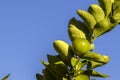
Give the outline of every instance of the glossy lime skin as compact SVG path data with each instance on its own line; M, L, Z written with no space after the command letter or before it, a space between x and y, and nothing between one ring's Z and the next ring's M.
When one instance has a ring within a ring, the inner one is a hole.
M89 41L83 38L79 38L81 39L76 39L72 42L72 46L74 53L80 56L82 56L86 54L89 50L90 49L90 45Z

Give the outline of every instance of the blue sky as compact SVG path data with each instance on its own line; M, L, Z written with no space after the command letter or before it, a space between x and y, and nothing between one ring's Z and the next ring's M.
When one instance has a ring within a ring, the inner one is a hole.
M49 54L57 54L53 48L53 41L60 39L65 41L71 44L71 43L68 37L67 30L69 19L73 18L71 17L77 17L75 18L80 19L76 13L76 10L81 9L82 9L86 10L90 4L95 3L97 3L97 0L76 0L78 1L70 0L0 0L0 78L1 78L6 75L6 74L11 73L9 80L36 80L35 75L37 73L41 73L41 72L44 67L40 62L40 60L46 60L46 55ZM100 53L103 54L108 55L111 57L111 61L106 65L100 68L96 69L97 70L104 73L109 74L111 77L107 79L103 79L99 78L96 80L118 80L120 79L119 75L120 69L119 70L120 65L119 60L120 62L120 55L119 51L120 43L120 39L119 35L120 33L120 29L118 25L117 27L110 32L100 37L94 42L95 44L95 51Z

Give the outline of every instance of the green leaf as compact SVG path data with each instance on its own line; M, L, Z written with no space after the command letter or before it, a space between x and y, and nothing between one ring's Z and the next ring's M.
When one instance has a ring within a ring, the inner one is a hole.
M120 23L120 3L115 9L113 13L113 18L115 21L119 21ZM120 2L120 1L119 0L119 2Z
M112 3L115 1L109 0L98 0L100 6L101 6L105 13L105 16L108 17L112 10Z
M93 15L86 11L82 10L77 10L77 13L85 23L90 30L92 30L94 27L96 23L96 21Z
M113 4L113 10L114 12L116 8L117 10L118 6L120 6L120 0L115 0Z
M43 75L39 74L36 74L36 76L37 80L43 80Z
M103 35L103 34L108 32L114 28L119 22L111 23L111 20L108 18L106 18L102 20L96 24L93 30L93 34L95 39L100 36Z
M93 32L95 38L101 35L107 30L108 30L111 24L109 20L106 18L102 20L96 24L94 29Z
M88 9L88 12L92 14L94 17L96 21L97 22L98 22L104 19L105 18L105 14L103 10L99 5L95 4L91 4Z
M107 75L96 71L94 70L86 70L81 74L85 74L91 76L99 77L106 78L111 77Z
M69 44L64 41L60 40L56 40L56 42L55 40L53 44L56 51L60 56L65 63L68 64L70 63L71 58L74 54L72 50L72 48Z
M1 79L4 80L8 80L8 79L10 75L9 73L8 75L7 75L3 78Z
M41 61L41 62L44 66L48 66L49 64L49 63L42 60Z
M41 61L44 66L45 64L45 66L52 74L52 75L56 76L57 80L61 80L62 77L66 77L66 74L68 74L68 70L67 72L68 69L66 65L65 65L63 61L59 61L54 63L55 64L50 64L44 61ZM42 72L45 73L45 72L46 71Z
M68 67L63 63L65 62L59 61L51 65L50 63L50 65L52 69L57 73L55 74L58 74L61 78L66 77L66 74L68 74Z
M41 80L57 80L56 76L54 76L46 67L44 73L44 78ZM56 75L57 75L57 74L56 73ZM60 80L60 79L59 78L59 80Z
M55 69L52 68L50 64L44 64L45 63L47 62L42 63L45 65L46 68L43 70L43 74L47 74L45 72L46 69L49 70L50 73L54 76L55 76L56 80L61 80L62 77L57 73Z
M90 52L88 53L84 56L83 57L83 58L97 62L104 63L105 64L109 62L110 58L109 56L99 54L99 53L94 52Z
M68 31L71 42L72 41L77 38L88 38L86 39L90 41L91 37L91 33L87 26L82 22L74 18L72 18L69 22L69 26Z
M71 61L72 67L74 74L74 76L80 74L81 73L81 69L87 64L87 60L80 59L78 58L72 57Z
M90 80L89 76L87 75L78 75L74 77L74 80Z
M119 23L120 25L120 0L115 0L112 7L112 17L114 21Z
M71 61L72 67L73 67L75 71L77 71L81 69L83 65L81 61L77 58L72 57Z
M87 68L87 69L91 69L102 66L105 64L103 63L92 61L88 61Z
M115 14L120 13L120 5L116 7L113 13L113 18Z
M51 64L53 64L59 61L61 61L61 57L58 55L47 55L48 62Z

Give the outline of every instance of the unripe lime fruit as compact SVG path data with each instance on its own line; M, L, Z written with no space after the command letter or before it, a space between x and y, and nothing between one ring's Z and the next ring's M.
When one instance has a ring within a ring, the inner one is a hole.
M89 50L90 49L90 45L89 41L83 38L81 38L73 40L72 45L72 46L74 53L78 55L78 56L82 56L86 54Z

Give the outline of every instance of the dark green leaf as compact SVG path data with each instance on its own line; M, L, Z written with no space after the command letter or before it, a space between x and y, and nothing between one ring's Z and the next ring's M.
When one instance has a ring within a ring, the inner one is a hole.
M52 69L53 70L59 75L62 77L60 78L66 77L66 74L68 74L68 67L63 63L65 62L59 61L51 65L50 63L50 66Z
M37 80L43 80L43 75L39 74L36 74L36 76Z
M46 67L43 72L43 74L47 74L45 73L46 69L49 70L49 71L51 74L52 75L57 79L55 80L61 80L62 77L57 73L55 69L52 68L50 64L44 66L46 66Z
M42 80L60 80L62 79L57 79L56 76L55 76L46 68L45 67L44 75L44 79ZM56 73L56 75L57 75L57 74Z
M8 79L10 75L9 73L8 75L7 75L3 78L1 79L4 80L8 80Z
M63 61L59 61L53 64L50 64L44 61L42 61L42 63L52 74L53 75L59 80L61 80L62 77L66 76L67 72L67 70L68 70L66 65L65 65ZM45 71L42 72L45 73Z
M61 61L61 57L58 55L47 55L48 62L51 64L53 64L59 61Z

